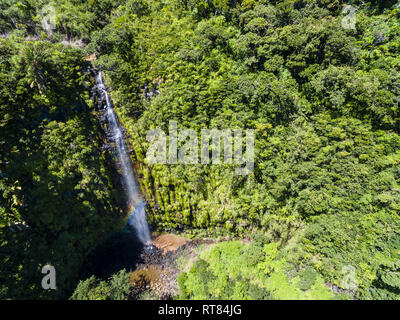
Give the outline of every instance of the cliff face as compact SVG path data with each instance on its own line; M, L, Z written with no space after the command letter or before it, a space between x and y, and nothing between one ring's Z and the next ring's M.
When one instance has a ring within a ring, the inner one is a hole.
M304 1L294 4L290 1L280 1L278 5L254 2L217 9L196 4L174 7L167 4L151 3L145 15L133 8L114 20L124 32L114 32L112 24L95 34L88 48L100 55L96 63L104 68L109 78L117 111L130 135L141 186L153 211L152 222L161 229L200 230L246 234L255 230L268 229L276 238L288 240L293 236L292 232L302 226L304 220L322 215L358 209L359 190L378 194L370 189L380 169L367 159L384 157L398 144L391 138L381 144L382 152L375 153L375 144L381 142L379 130L390 136L399 133L398 103L399 91L392 85L399 80L397 48L399 29L397 23L399 11L393 3L379 4L372 2L363 5L357 2L356 29L343 27L342 2ZM147 138L149 131L156 128L162 130L168 138L171 120L177 122L179 131L192 128L200 139L202 129L252 129L255 133L255 170L246 176L236 176L233 165L213 165L149 164L145 157L151 145ZM376 33L385 34L386 42L375 46ZM363 179L357 179L365 164L371 174ZM348 181L359 181L354 190ZM381 205L376 201L374 210L381 210Z

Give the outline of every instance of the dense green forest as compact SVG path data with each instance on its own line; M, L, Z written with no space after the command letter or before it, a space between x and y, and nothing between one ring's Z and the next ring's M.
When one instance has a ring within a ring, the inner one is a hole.
M90 68L102 69L120 120L126 129L136 173L147 203L147 218L153 230L176 233L192 238L228 236L236 240L221 242L201 251L193 266L179 275L180 299L400 299L400 5L397 1L287 0L129 0L125 1L75 0L32 1L0 0L0 275L0 298L5 299L50 298L95 299L121 299L129 295L128 276L124 269L106 281L82 276L88 257L107 237L120 229L124 220L124 208L120 185L110 152L103 148L104 134L90 94L94 81ZM150 164L146 158L148 130L158 128L168 133L169 121L176 121L179 129L253 129L255 133L255 170L249 175L237 176L232 165L212 165ZM41 267L49 262L57 268L57 290L46 291L41 288ZM48 4L55 8L54 28L46 29L42 22ZM344 5L351 5L356 9L354 28L346 27ZM98 58L89 63L85 57L94 54Z

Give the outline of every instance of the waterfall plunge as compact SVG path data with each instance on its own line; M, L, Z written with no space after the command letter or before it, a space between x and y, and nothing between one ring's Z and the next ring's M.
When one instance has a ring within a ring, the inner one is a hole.
M133 209L128 220L128 224L132 226L136 230L139 240L146 245L152 244L149 228L146 220L145 203L140 194L138 185L133 172L132 167L128 153L126 150L126 146L121 128L118 124L118 120L114 111L107 91L103 81L101 72L99 72L96 81L99 89L105 97L106 101L106 114L110 133L111 131L111 139L115 142L117 155L121 165L123 179L127 195L129 207Z

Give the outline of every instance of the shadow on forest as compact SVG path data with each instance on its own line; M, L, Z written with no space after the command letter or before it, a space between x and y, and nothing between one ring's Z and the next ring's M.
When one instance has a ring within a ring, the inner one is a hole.
M140 255L143 250L143 244L138 239L135 233L129 229L125 229L119 232L114 235L101 246L95 250L95 251L88 260L88 266L87 270L88 276L94 275L99 278L103 279L107 279L120 270L125 269L129 272L136 269L136 264L140 262Z

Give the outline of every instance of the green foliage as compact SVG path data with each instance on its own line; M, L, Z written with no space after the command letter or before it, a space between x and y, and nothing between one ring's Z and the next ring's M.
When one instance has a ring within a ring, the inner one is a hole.
M357 292L346 292L351 295L365 298L392 287L383 281L394 282L391 272L387 277L377 273L381 268L380 250L391 253L396 247L387 239L396 237L395 227L400 223L397 213L399 206L399 90L399 9L394 7L396 1L352 1L358 8L356 30L342 28L344 1L286 1L260 1L226 2L182 1L178 5L167 2L149 2L146 13L141 16L133 10L114 16L106 28L93 34L93 40L87 50L99 53L100 59L96 63L104 69L113 90L116 108L131 136L143 189L150 206L159 208L148 219L160 229L179 229L195 234L206 229L211 236L226 233L247 236L261 230L291 253L286 258L300 265L299 283L301 288L310 290L321 281L308 267L312 266L332 285L342 288L342 267L355 264L357 276ZM159 128L168 133L169 120L177 121L180 129L229 128L254 129L256 134L255 167L253 174L245 177L235 177L232 166L217 166L149 165L145 160L147 147L146 134L149 129ZM264 246L252 243L243 253L251 267L259 264ZM206 298L227 290L222 277L214 289L199 285L192 295ZM273 284L283 283L284 274L270 270L272 256L263 270L274 274L269 281ZM282 284L288 291L287 296L299 297L299 293ZM297 244L298 248L291 250L284 247ZM211 277L207 272L199 271L202 277ZM183 281L194 285L195 279Z
M154 291L148 290L147 290L140 295L137 300L160 300L160 298Z
M122 300L129 294L130 290L130 284L129 282L130 278L130 274L124 269L122 270L121 270L117 273L113 275L109 283L110 291L109 296L111 300Z
M82 269L86 258L105 236L114 230L120 218L120 196L114 191L118 186L116 179L111 172L111 162L108 155L101 150L102 140L97 122L93 115L89 98L89 80L84 72L87 67L82 50L46 42L31 42L18 38L0 41L0 80L2 84L0 90L0 155L0 195L1 203L0 228L1 264L0 277L2 285L2 295L8 298L61 298L69 295ZM53 265L57 273L57 290L44 291L41 287L41 267L47 263Z
M253 266L257 264L262 261L265 255L263 248L263 246L253 243L246 248L246 249L243 254L244 255L244 259L248 265Z
M0 33L5 34L9 33L16 29L23 31L27 36L44 39L51 39L52 41L63 40L81 39L87 42L90 40L90 33L103 27L109 22L109 17L112 11L118 7L124 1L116 0L92 0L88 1L82 0L28 0L24 1L14 0L0 0L0 6L1 10L0 17ZM43 26L42 20L51 18L55 25L53 30L45 30ZM54 8L50 12L49 7ZM54 11L54 19L52 16Z
M83 281L79 282L75 290L70 298L72 300L122 300L126 299L130 292L129 273L124 269L116 273L112 277L109 281L102 281L93 276Z
M161 209L149 218L161 229L170 228L191 230L208 228L218 233L224 229L241 235L259 228L268 229L273 237L286 241L301 223L300 219L329 212L337 212L350 205L356 208L361 193L351 194L356 186L350 181L356 174L360 185L370 184L371 177L364 177L360 170L367 170L371 162L358 160L374 150L359 156L357 148L373 148L375 138L363 139L365 135L372 136L377 128L398 132L398 59L396 55L397 9L386 11L385 15L376 16L375 5L362 9L359 14L367 21L358 24L356 32L342 29L340 10L342 2L331 4L315 1L305 1L302 6L293 5L289 0L275 3L244 3L240 9L228 1L215 15L214 4L201 2L181 4L178 8L168 3L149 3L144 14L138 14L137 7L127 4L127 11L113 17L111 23L95 34L87 50L100 54L97 62L107 73L119 114L131 135L139 172L145 178L140 182L149 203ZM233 166L217 166L147 165L145 158L149 143L145 140L148 130L157 127L168 133L169 120L176 120L182 128L191 128L198 132L204 128L251 128L256 130L256 167L253 175L239 179L233 175ZM388 25L387 46L380 45L372 58L369 54L372 44L365 35L373 33L374 23ZM146 97L152 90L161 92L150 99ZM210 15L200 13L200 7L208 8ZM299 139L307 139L299 148Z
M323 285L321 276L311 269L306 271L300 281L300 276L290 279L287 274L291 267L286 261L284 257L278 257L278 248L276 243L264 244L263 255L257 263L249 261L247 253L258 245L253 242L245 245L237 241L220 243L201 253L199 258L189 272L180 274L178 280L180 291L180 299L231 299L235 300L260 299L330 299L334 297L333 293Z
M306 291L310 289L315 282L317 278L317 274L312 268L308 267L304 273L299 283L299 288L304 291Z

